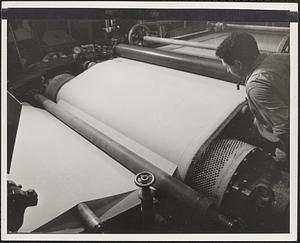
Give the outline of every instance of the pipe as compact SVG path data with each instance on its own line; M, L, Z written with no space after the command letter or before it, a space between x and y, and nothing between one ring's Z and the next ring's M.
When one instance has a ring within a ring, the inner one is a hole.
M276 52L282 53L289 52L289 43L290 38L289 34L287 35L285 35L282 39L278 45Z
M234 29L250 30L263 31L280 32L289 32L289 27L270 26L266 26L248 25L230 24L229 24L225 24L227 30L227 28Z
M120 44L115 47L115 53L119 56L144 62L162 66L187 72L193 73L227 81L231 82L236 83L236 78L232 74L228 73L226 69L223 65L220 60L214 58L210 58L206 56L193 56L185 54L174 53L166 51L159 50L148 48L129 45L124 44Z
M191 41L179 40L167 38L154 37L150 36L144 36L143 39L145 41L158 43L165 44L169 44L185 46L200 48L212 50L216 50L216 47L213 45L203 43L199 42Z
M205 34L207 34L211 32L211 31L207 29L205 30L204 30L196 32L186 34L174 37L172 38L175 39L179 39L183 40L187 38L193 38L191 37L201 36Z
M148 171L154 175L156 179L154 185L158 190L169 195L189 208L194 210L195 214L202 218L208 218L220 223L219 214L213 201L202 194L197 192L179 180L171 176L157 167L120 144L72 114L59 105L40 94L33 94L34 99L40 104L49 112L66 124L104 152L108 154L122 165L134 173L137 174L143 171ZM225 223L228 221L222 221L227 227L231 227L231 224Z
M151 224L153 224L154 216L153 190L150 187L154 184L155 180L155 176L152 173L144 171L136 175L134 183L142 189L139 193L139 197L141 200L141 207L142 221L141 219L142 226L142 230L145 231L148 229Z
M89 207L84 203L79 203L77 206L77 211L81 219L87 227L87 228L93 232L99 232L101 228L100 220L99 219Z

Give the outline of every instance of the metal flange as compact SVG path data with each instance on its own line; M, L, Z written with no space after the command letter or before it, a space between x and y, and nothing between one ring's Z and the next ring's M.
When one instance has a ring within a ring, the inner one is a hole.
M136 175L135 180L135 184L139 187L144 188L149 187L153 185L155 181L155 178L153 174L149 172L145 171L143 171Z
M148 26L141 24L135 24L130 30L128 36L128 40L129 44L138 45L143 45L143 38L144 36L148 36L150 32L150 30Z

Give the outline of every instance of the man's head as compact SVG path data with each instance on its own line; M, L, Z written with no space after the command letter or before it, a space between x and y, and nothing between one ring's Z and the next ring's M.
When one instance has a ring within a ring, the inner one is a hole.
M218 47L216 51L216 56L222 59L222 63L227 69L227 71L240 78L245 78L249 71L252 65L258 56L259 54L257 43L253 36L245 32L233 32L230 36L225 39Z

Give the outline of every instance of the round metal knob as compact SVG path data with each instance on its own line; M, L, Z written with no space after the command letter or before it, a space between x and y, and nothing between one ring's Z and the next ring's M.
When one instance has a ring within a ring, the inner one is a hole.
M135 184L139 187L143 188L152 186L154 184L155 180L155 178L153 174L149 172L145 171L143 171L136 175L135 180Z

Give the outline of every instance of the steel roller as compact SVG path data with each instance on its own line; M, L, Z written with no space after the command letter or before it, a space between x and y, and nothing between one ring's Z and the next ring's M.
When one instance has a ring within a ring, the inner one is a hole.
M226 29L236 29L249 30L262 31L279 32L284 32L288 33L289 31L289 27L270 26L264 26L250 25L246 25L230 24L226 24Z
M157 37L149 36L144 36L143 39L144 41L158 43L165 44L169 44L185 46L200 48L212 50L216 50L216 47L213 45L203 43L199 42L192 41L178 40L174 39Z
M236 78L232 74L228 73L226 69L222 64L220 60L213 58L209 58L206 56L201 57L199 56L194 56L183 54L173 53L165 51L154 49L123 44L118 44L120 45L115 46L115 53L119 56L140 61L183 71L197 74L236 83Z
M215 29L219 31L238 30L247 30L260 31L277 32L275 33L282 32L289 33L289 27L272 26L254 25L235 24L224 23L220 22L208 22L207 25L208 28L211 27L217 28Z

